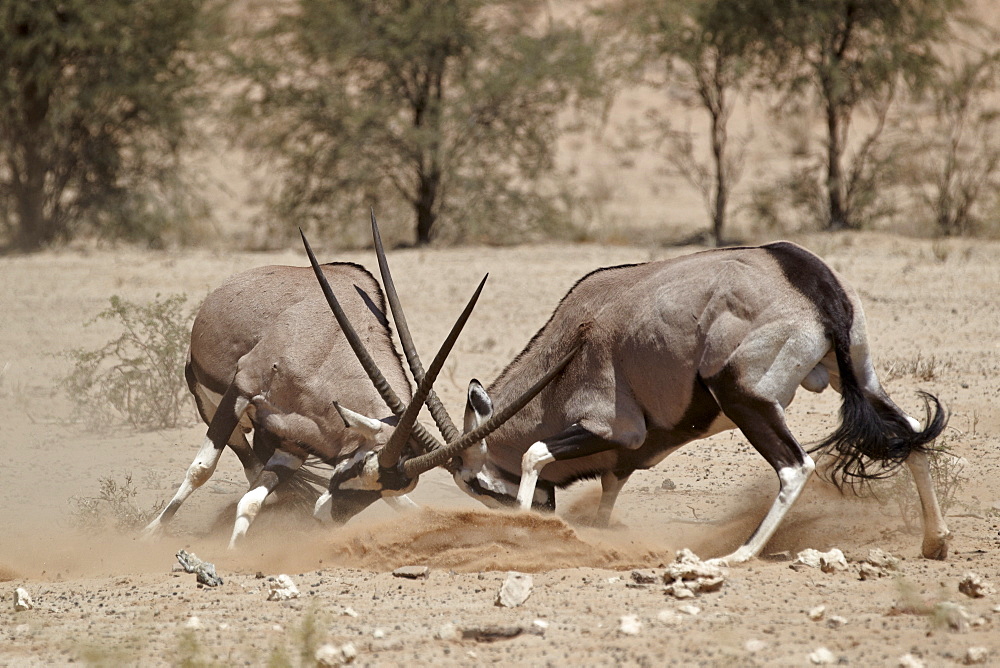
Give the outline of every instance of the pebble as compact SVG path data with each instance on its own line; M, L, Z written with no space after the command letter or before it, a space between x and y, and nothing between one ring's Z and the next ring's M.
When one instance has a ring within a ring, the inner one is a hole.
M925 668L924 662L919 658L909 653L908 653L899 657L897 664L899 668Z
M509 571L498 593L495 601L495 605L510 608L519 606L525 602L532 592L533 582L531 575L514 571Z
M410 566L403 566L398 568L393 571L392 576L410 579L426 579L429 577L430 569L428 566L418 566L412 565Z
M268 583L269 592L267 598L270 601L285 601L300 597L300 592L291 577L286 574L281 574L274 578L269 578Z
M963 577L958 586L958 590L962 593L971 598L980 598L991 595L995 593L995 589L979 575L973 572L966 572Z
M625 635L630 635L634 636L640 634L642 630L642 623L636 615L623 615L619 621L619 632Z
M15 589L14 600L14 608L15 612L20 612L30 610L34 608L34 602L26 589L19 587Z
M761 640L757 639L750 639L745 642L744 646L744 650L749 653L756 653L763 650L767 648L768 645L766 641Z
M202 624L200 620L197 616L191 616L184 625L185 628L195 630L202 628Z
M964 658L965 665L985 664L989 657L989 651L988 647L976 646L974 647L969 647Z
M815 621L819 621L824 617L826 609L825 605L819 605L809 610L807 614L810 620Z
M835 663L837 660L835 656L830 650L825 647L819 647L811 653L809 655L810 662L817 665L827 665Z

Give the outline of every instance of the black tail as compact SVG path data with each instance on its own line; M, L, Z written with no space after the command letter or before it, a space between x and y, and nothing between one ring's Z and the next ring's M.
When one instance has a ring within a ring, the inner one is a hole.
M835 465L824 473L840 489L860 483L889 476L905 461L911 452L930 452L936 449L931 445L946 427L948 416L936 396L921 391L925 409L925 427L919 431L914 431L903 412L883 393L879 395L868 394L860 387L852 365L849 347L845 338L834 335L834 347L840 373L842 401L840 426L828 437L812 448L810 452L820 451L835 456Z

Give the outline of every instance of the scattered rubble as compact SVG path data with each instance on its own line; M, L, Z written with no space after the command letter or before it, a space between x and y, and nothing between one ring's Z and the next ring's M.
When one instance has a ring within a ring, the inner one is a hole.
M837 662L836 656L831 651L825 647L819 647L811 653L809 655L810 662L817 665L826 665L833 664Z
M679 550L674 561L667 567L663 577L666 587L666 592L677 598L692 598L697 594L716 591L721 588L728 573L725 569L712 563L704 562L688 549Z
M340 646L329 644L323 645L317 649L314 656L317 666L328 667L333 666L337 666L353 662L358 657L358 652L354 644L349 642Z
M642 630L642 623L636 615L625 615L620 617L618 630L620 634L636 636L640 634Z
M925 668L925 663L919 658L910 653L908 653L899 657L897 664L899 668Z
M194 553L189 553L185 550L181 549L175 556L182 567L186 572L196 574L197 582L207 586L215 587L224 584L223 579L217 575L214 564L200 560Z
M990 653L988 648L980 646L976 646L974 647L969 647L964 658L965 665L986 664Z
M824 572L829 573L846 570L848 567L846 559L843 553L840 549L834 548L825 553L811 548L802 551L798 553L795 560L790 566L793 570L800 570L807 567L814 568L818 568Z
M872 580L891 575L892 573L900 571L900 560L894 556L878 548L869 550L868 556L859 563L859 580Z
M294 581L286 574L281 574L274 578L268 578L268 585L269 591L267 600L272 601L285 601L300 597L300 593Z
M34 602L26 589L19 587L15 590L13 599L15 612L20 612L30 610L34 608Z
M396 577L411 579L426 579L429 577L430 569L428 566L423 566L411 565L409 566L403 566L394 570L392 574Z
M971 598L980 598L994 594L995 590L993 586L987 582L979 575L973 572L966 572L963 577L958 586L958 590L962 593Z
M511 608L519 606L525 602L532 592L533 582L531 575L514 571L509 571L498 593L495 601L495 605Z

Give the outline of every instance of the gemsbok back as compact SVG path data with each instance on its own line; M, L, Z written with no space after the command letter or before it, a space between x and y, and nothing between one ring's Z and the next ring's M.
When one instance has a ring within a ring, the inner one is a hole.
M832 456L831 477L840 485L886 476L905 463L914 477L921 504L924 529L922 555L940 560L947 557L949 535L932 486L928 455L948 418L935 396L923 394L927 422L922 426L893 403L878 381L868 345L864 313L858 295L817 256L792 243L780 242L758 247L715 249L669 260L599 269L580 279L559 304L549 320L486 391L475 379L469 385L464 436L426 454L401 459L390 467L362 464L341 468L330 480L332 503L358 489L392 491L434 466L447 465L461 489L490 506L555 509L554 489L585 478L600 478L603 490L596 523L606 525L620 490L634 470L652 467L683 444L737 427L776 472L781 488L755 532L724 561L743 562L759 554L801 492L816 466L810 452ZM783 415L799 387L819 393L830 385L842 395L841 421L833 433L807 452L788 429ZM559 365L565 366L535 398L483 441L495 402L509 403L535 378ZM387 295L398 330L406 327L373 220L373 231ZM341 410L353 425L365 417Z

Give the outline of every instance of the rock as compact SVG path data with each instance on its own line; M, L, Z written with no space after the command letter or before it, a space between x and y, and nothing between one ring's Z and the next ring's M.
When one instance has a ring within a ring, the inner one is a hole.
M547 620L540 619L536 619L532 622L532 626L533 626L541 630L542 634L549 628L550 624Z
M818 568L824 572L829 573L845 570L849 567L842 551L836 548L834 548L829 551L824 553L813 549L807 549L798 553L796 559L791 566L797 570L802 567L807 567Z
M272 601L284 601L293 599L299 597L300 593L292 578L286 574L281 574L274 578L268 578L268 583L269 591L267 600Z
M410 579L425 579L429 577L430 569L426 566L411 566L413 565L396 568L393 572L393 576Z
M490 642L515 638L523 634L544 635L544 630L534 624L526 626L508 626L492 625L472 627L466 627L461 630L461 638L475 640L481 642Z
M827 626L831 628L839 628L844 626L849 622L846 618L842 616L834 615L827 620Z
M867 557L862 562L886 571L896 571L900 570L900 562L898 558L878 548L874 548L869 550Z
M824 617L826 608L824 605L820 605L813 608L808 611L808 616L810 620L815 621L819 621Z
M685 605L678 608L679 612L692 616L700 614L701 610L698 606L690 605Z
M375 628L372 633L373 638L377 640L383 639L386 637L386 633L384 629L380 628Z
M14 596L14 608L15 612L20 612L30 610L34 608L34 603L30 595L26 589L19 587L15 589Z
M859 563L859 579L863 581L868 580L873 580L888 576L890 574L884 569L865 562Z
M682 615L675 611L670 609L664 609L657 613L657 620L665 625L673 627L682 623L684 618Z
M810 662L817 665L827 665L836 663L837 660L834 654L828 649L824 647L819 647L811 653L809 655Z
M990 653L988 647L976 646L974 647L969 647L964 658L964 663L967 665L984 664L987 662Z
M202 628L202 624L200 620L197 616L191 616L184 625L185 629L197 630Z
M212 587L221 585L225 582L216 574L216 570L214 564L200 560L194 553L189 553L182 549L176 553L176 557L183 569L187 572L196 574L196 580L201 584Z
M642 629L642 623L636 615L623 615L619 621L619 632L625 635L630 635L634 636L640 634Z
M525 602L532 592L533 582L531 575L513 571L509 571L499 591L495 601L495 605L511 608L519 606Z
M461 637L461 633L454 623L447 623L438 628L436 635L439 639L447 641L458 641Z
M664 491L672 491L676 489L676 483L669 478L665 478L660 485L660 489Z
M356 619L359 615L352 607L348 606L342 610L342 616L348 616Z
M329 644L324 644L316 650L314 657L317 666L327 667L343 665L353 662L358 657L358 652L355 646L351 643L347 643L341 646Z
M991 595L995 593L995 589L979 575L973 572L966 572L963 577L958 586L960 592L971 598L980 598Z
M654 570L648 569L644 569L640 570L639 569L631 571L631 577L632 581L638 584L654 584L660 579Z
M925 668L924 662L912 654L908 653L899 657L897 664L899 668Z
M768 645L765 641L757 639L749 639L744 644L744 650L749 653L753 654L766 649Z
M728 573L725 569L720 566L700 560L693 552L686 548L678 551L674 561L667 567L663 577L666 587L666 592L678 598L689 598L696 594L715 591L721 588Z

